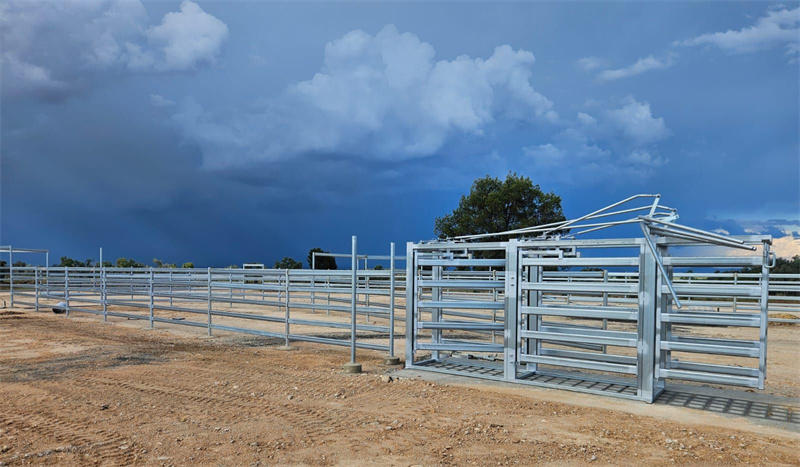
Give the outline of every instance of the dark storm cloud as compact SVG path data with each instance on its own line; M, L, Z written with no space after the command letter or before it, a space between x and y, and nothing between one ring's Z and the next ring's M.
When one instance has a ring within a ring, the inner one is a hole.
M100 245L109 258L121 256L221 266L248 261L270 262L287 254L301 259L311 246L347 252L350 234L359 234L363 251L386 253L388 243L431 238L434 218L451 210L475 177L517 171L563 196L566 214L577 215L637 192L659 191L690 225L744 231L742 219L794 219L798 206L797 74L787 67L782 43L745 54L713 56L715 48L686 47L665 67L641 57L670 57L672 42L719 31L742 31L765 11L762 5L707 5L611 4L574 9L546 4L328 5L253 3L34 2L2 2L3 60L0 197L0 243L51 248L56 256L96 257ZM581 57L595 57L590 74L574 66ZM619 71L616 79L596 80L603 70ZM599 13L620 18L613 22L597 22ZM769 232L785 232L772 223Z

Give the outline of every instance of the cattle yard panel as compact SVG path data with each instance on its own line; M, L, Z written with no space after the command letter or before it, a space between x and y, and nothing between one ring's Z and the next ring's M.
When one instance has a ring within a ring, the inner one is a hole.
M395 311L400 310L396 297L405 284L405 270L395 270L393 260L387 270L295 270L219 268L196 269L89 267L14 267L16 289L11 289L23 305L62 312L68 316L78 313L101 316L105 320L115 318L145 321L150 329L162 323L202 328L210 335L217 331L240 333L283 339L287 345L295 340L376 350L394 356L394 333ZM351 318L356 321L355 328L351 327Z
M688 248L703 246L701 241L656 236L654 242L658 258L645 238L583 240L565 239L512 239L502 242L473 243L448 241L407 244L406 367L616 396L653 402L668 379L763 388L766 371L766 351L770 253L768 236L737 237L745 247L762 246L762 253L748 256L696 256ZM762 268L759 280L731 282L684 274L672 283L679 271L689 268L729 268L746 266ZM491 334L503 332L503 342L492 341Z

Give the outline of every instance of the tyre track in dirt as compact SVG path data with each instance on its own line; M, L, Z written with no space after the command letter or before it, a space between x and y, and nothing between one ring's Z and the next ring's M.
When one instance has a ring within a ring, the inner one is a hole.
M46 439L48 443L67 444L74 446L78 451L86 451L94 458L99 459L103 465L126 465L134 462L133 443L119 432L102 429L93 429L90 424L76 420L72 412L68 419L43 409L40 403L31 408L31 400L28 395L20 394L12 395L6 394L1 404L0 425L11 431L32 431ZM5 462L13 462L9 457Z
M216 407L215 413L219 419L231 423L240 422L243 412L253 416L267 417L300 429L305 436L314 439L336 434L348 429L349 425L360 420L351 411L325 407L309 407L290 402L277 404L269 400L261 401L247 394L233 394L219 390L193 389L190 384L169 384L164 381L158 384L146 381L132 382L122 378L92 376L75 378L74 382L89 388L101 385L161 398L175 402L185 407L194 407L187 404L196 404L196 407ZM192 383L184 379L183 383ZM183 405L179 401L187 403Z

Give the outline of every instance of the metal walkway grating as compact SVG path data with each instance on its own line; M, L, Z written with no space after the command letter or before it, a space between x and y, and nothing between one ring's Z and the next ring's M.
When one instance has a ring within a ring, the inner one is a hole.
M556 387L562 389L572 389L591 392L597 392L607 394L615 394L634 397L638 394L635 386L601 381L594 381L585 379L562 376L543 374L531 374L522 378L522 382L530 382L551 387Z
M520 384L525 384L560 389L564 389L623 397L637 397L637 390L633 383L627 384L591 380L575 377L571 375L562 375L531 373L520 375L517 380L508 382ZM446 360L431 360L413 364L417 368L422 367L427 370L457 375L499 380L503 380L503 369L501 364L494 364L486 362L474 362L463 359L448 359Z
M498 365L483 364L468 362L461 360L455 361L449 360L435 361L431 360L414 364L418 367L424 367L429 370L474 377L479 377L493 379L503 379L503 367Z

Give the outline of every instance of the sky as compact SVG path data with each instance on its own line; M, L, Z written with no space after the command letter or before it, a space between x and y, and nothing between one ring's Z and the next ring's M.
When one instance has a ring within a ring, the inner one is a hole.
M76 1L2 0L0 14L0 245L50 249L52 257L97 258L103 246L105 259L124 257L211 266L257 262L269 264L286 255L303 260L311 247L348 253L351 235L358 235L360 253L387 255L392 241L401 255L407 242L433 238L434 219L452 211L475 178L518 173L562 197L565 214L572 218L637 193L660 193L664 204L677 208L683 224L725 233L774 235L780 256L800 255L800 2L700 2L368 2L146 1L130 0Z

